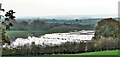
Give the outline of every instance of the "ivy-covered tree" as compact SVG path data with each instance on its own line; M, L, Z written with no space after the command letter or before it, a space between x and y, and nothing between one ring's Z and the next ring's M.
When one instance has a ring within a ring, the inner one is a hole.
M10 30L10 27L14 26L13 25L11 21L12 20L16 17L12 15L15 13L13 10L9 10L9 11L4 14L6 15L0 15L0 20L3 16L4 21L1 21L1 25L2 25L0 28L0 33L1 31L0 36L1 39L2 37L2 44L4 45L6 43L10 44L10 41L8 37L6 36L5 35L5 31L3 30ZM0 13L3 12L5 12L5 10L1 8L2 3L1 5L0 3Z
M13 10L8 10L10 11L6 12L5 17L4 19L6 20L1 23L5 26L5 29L10 30L10 26L11 27L14 25L11 23L11 19L12 20L16 17L12 15L15 13Z

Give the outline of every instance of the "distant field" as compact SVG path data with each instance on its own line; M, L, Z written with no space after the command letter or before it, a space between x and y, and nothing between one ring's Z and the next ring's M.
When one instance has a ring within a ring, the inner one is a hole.
M78 54L69 54L57 55L53 55L39 56L1 56L4 57L120 57L118 56L119 54L120 49L119 51L117 50L112 50L114 51L109 51L95 52L84 53Z
M35 36L40 36L41 35L54 33L67 32L75 30L83 30L83 28L77 27L63 27L61 28L56 28L48 30L8 30L6 31L6 35L10 37L10 38L15 37L15 38L18 37L26 37L24 38L28 37L29 34L31 34ZM84 30L94 30L91 28L84 28Z
M6 31L6 35L10 37L27 37L29 33L30 34L33 33L37 34L41 34L45 31L31 31L33 32L26 31L14 30L9 30L11 31Z

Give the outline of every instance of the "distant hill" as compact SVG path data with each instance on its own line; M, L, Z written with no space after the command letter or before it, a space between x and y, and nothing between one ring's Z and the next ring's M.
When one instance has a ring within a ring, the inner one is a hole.
M98 22L95 30L95 37L99 38L104 37L110 37L119 38L120 34L120 28L119 30L120 26L120 21L110 18L105 18L107 19L102 19L102 20Z

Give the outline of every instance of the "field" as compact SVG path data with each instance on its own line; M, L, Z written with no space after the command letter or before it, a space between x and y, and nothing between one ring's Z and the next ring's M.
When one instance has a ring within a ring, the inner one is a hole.
M111 51L107 51L93 52L86 53L76 54L69 54L55 55L51 55L37 56L1 56L4 57L119 57L119 54L118 56L120 49L119 51L117 50L113 50Z
M6 30L6 35L11 38L15 38L20 37L24 38L28 37L29 34L31 34L35 36L38 36L46 34L56 33L60 33L64 32L62 33L71 31L76 30L83 30L83 28L79 27L63 27L61 28L55 28L48 30ZM91 28L84 28L84 30L94 30Z

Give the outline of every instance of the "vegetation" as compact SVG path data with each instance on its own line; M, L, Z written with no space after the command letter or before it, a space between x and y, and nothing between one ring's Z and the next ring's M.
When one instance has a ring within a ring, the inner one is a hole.
M64 54L67 55L119 55L119 53L118 53L120 50L105 50L107 51L103 51L93 52L84 53L78 54Z
M32 55L44 55L59 54L75 54L79 53L94 52L98 51L111 50L118 50L120 48L118 44L119 40L119 38L114 38L114 36L112 36L106 37L100 34L97 34L103 36L99 38L95 37L90 41L82 41L78 43L74 42L68 42L58 45L53 45L55 46L49 45L45 45L43 42L43 46L41 45L35 45L34 41L32 44L33 45L29 45L19 46L16 48L4 48L3 51L3 55L23 55L21 56L25 55L29 55L27 56ZM66 32L76 30L81 30L87 28L85 27L80 28L82 27L61 27L57 28L52 28L49 30L32 31L27 30L29 31L6 31L8 32L7 35L17 35L15 36L21 35L18 37L23 36L30 33L31 34L35 36L39 34L40 35L48 33L64 32ZM100 28L99 29L101 30L103 29L100 29L102 27L99 27L99 25L100 23L96 26ZM97 32L97 28L96 30L95 32ZM108 25L103 26L105 27ZM104 32L106 32L105 30ZM109 30L109 27L108 28ZM95 35L96 37L96 34Z
M16 21L12 22L14 23L14 26L10 29L13 30L48 30L53 28L66 27L84 27L85 28L86 27L93 28L95 24L95 21L93 25L91 22L91 25L88 21L89 24L85 24L84 25L85 21L77 21L77 22L74 20L54 20L56 21L52 20L44 20L36 19L38 20L28 21L24 21L18 22L20 21ZM86 19L86 21L87 21L87 20Z
M15 16L12 15L15 13L13 10L8 10L10 11L6 12L5 17L4 15L0 15L0 20L2 16L4 18L4 22L3 20L1 24L3 25L0 27L0 38L2 38L2 44L4 45L6 43L10 44L10 41L8 37L6 36L5 35L5 30L4 32L5 28L7 30L11 29L9 28L13 26L13 25L11 21L14 20ZM2 10L4 12L6 10L2 9L1 8L2 3L1 5L0 3L0 14Z
M119 57L118 50L114 50L108 51L107 49L107 51L93 52L86 53L76 54L66 54L58 55L60 54L56 55L51 55L37 56L1 56L4 57Z
M61 33L68 32L76 30L80 31L78 30L84 30L82 29L87 30L93 30L93 28L91 28L85 27L87 28L81 27L60 27L58 28L54 28L47 30L6 30L6 35L10 38L14 38L14 39L19 37L26 38L27 38L29 34L33 35L34 36L38 36L46 34L57 33Z
M98 23L95 30L95 37L99 38L102 37L110 37L119 38L120 36L120 28L119 30L120 25L120 21L115 20L111 18L106 18L108 19L104 19L98 22Z
M32 43L32 45L28 45L28 44L23 46L19 46L16 48L3 48L3 55L29 55L27 56L32 55L44 55L59 54L74 54L78 53L93 52L99 51L110 50L115 50L119 49L118 42L118 40L113 38L109 38L105 39L107 38L101 38L103 39L93 40L89 42L83 42L85 41L77 43L75 42L67 42L60 45L53 45L55 46L49 45L45 45L43 42L43 46L41 45L35 45L35 43Z
M18 37L26 37L30 34L34 36L39 36L45 34L54 33L67 32L77 30L87 30L94 29L95 27L95 37L90 41L82 41L78 43L79 42L69 42L63 43L59 45L45 45L43 42L43 46L41 45L35 45L35 42L32 42L32 45L29 45L19 46L16 48L9 47L3 48L2 55L5 55L2 57L7 57L18 55L18 57L21 55L21 56L25 56L25 57L33 55L31 56L35 57L40 55L44 55L39 57L50 57L54 56L63 57L71 56L71 57L75 56L88 55L117 55L118 53L118 49L120 49L120 46L118 45L119 41L120 34L119 30L120 22L111 18L100 20L102 21L99 21L96 27L96 29L95 26L96 22L90 22L90 20L77 20L79 19L73 20L63 20L65 21L57 20L53 19L52 22L50 19L49 22L44 20L40 20L38 19L31 22L24 21L20 22L17 22L13 19L16 17L12 15L15 13L13 10L8 10L10 11L6 12L5 16L2 18L6 19L2 22L1 23L3 27L0 27L0 38L2 38L2 44L8 43L9 44L10 44L10 40L8 39L14 39ZM5 36L5 32L4 30L5 28L7 33ZM3 11L5 10L0 8L1 11ZM12 27L12 30L10 30L10 27ZM108 51L103 51L105 50L110 50ZM46 55L51 55L49 56L44 56ZM102 51L103 52L98 52L98 51ZM112 50L114 51L109 51ZM1 3L0 5L1 7ZM92 53L89 53L90 52ZM59 55L60 54L62 55Z
M5 32L3 28L0 28L0 33L1 31L0 35L1 34L0 36L2 37L1 41L2 39L2 44L8 43L9 44L10 44L10 40L9 39L5 34Z

